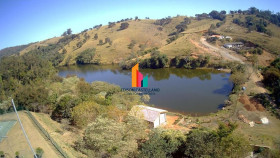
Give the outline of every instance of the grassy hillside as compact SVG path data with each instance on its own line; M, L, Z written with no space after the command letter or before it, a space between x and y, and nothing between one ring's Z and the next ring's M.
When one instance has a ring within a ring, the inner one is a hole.
M8 56L16 54L23 50L29 46L33 44L25 44L27 45L23 45L11 47L5 48L1 50L0 51L0 58L5 57L3 56Z
M211 55L211 52L200 45L200 39L203 33L207 32L211 25L220 22L219 20L211 19L196 20L195 18L191 18L191 23L187 25L187 29L184 31L178 34L178 36L173 42L169 43L166 41L173 35L169 35L176 31L176 26L184 21L184 16L172 17L171 22L165 25L155 25L156 20L147 19L138 21L132 20L126 21L129 25L127 29L119 30L121 23L116 23L116 25L110 28L106 25L98 29L93 29L77 34L71 39L68 39L65 43L60 41L67 37L56 37L32 44L20 51L21 55L37 48L52 45L57 45L58 49L54 50L63 55L62 62L58 65L70 65L76 63L76 57L85 50L95 48L95 53L91 63L97 63L106 64L119 63L124 60L135 58L137 56L139 57L143 54L137 52L151 49L157 47L161 53L166 54L168 58L189 54L204 54L206 53ZM234 17L228 14L224 24L213 30L217 33L233 37L233 40L238 41L241 39L255 43L270 53L279 54L280 47L278 43L280 43L280 27L270 23L267 27L274 34L271 37L266 34L253 31L249 33L247 28L238 25L231 22L235 18L239 18L244 21L246 15L235 14ZM109 38L112 43L105 43L105 38ZM134 43L134 46L129 48L130 43ZM99 44L101 39L104 44ZM99 38L93 38L97 34Z
M279 49L280 51L280 45L279 47L280 40L280 36L279 31L280 33L280 28L273 24L268 24L267 28L271 30L273 34L272 38L266 34L255 31L250 32L249 33L247 28L237 25L232 22L234 18L239 18L243 21L247 15L243 15L235 14L233 18L230 14L227 16L225 24L215 30L217 33L226 35L231 36L236 39L240 38L245 40L256 44L260 46L266 50L271 53L278 54L280 54Z

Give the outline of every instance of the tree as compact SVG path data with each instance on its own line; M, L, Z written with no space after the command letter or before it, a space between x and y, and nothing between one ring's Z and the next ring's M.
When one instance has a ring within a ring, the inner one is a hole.
M20 158L20 154L19 151L16 151L15 154L15 158Z
M233 18L233 23L238 24L236 25L240 25L241 24L241 20L239 18L235 18L234 20Z
M139 20L138 19L138 16L135 16L135 21Z
M62 118L71 118L71 114L72 108L79 104L82 101L78 98L75 98L75 97L68 95L63 96L61 99L60 99L51 115L52 119L59 121L61 121Z
M32 111L39 111L46 112L48 109L47 104L46 106L46 101L48 97L48 91L45 86L44 87L42 82L32 82L31 84L23 85L18 87L15 92L14 94L15 96L15 100L18 105ZM45 109L46 111L44 111Z
M95 48L91 49L87 49L81 52L76 58L76 62L79 64L87 64L91 63L92 60L95 55Z
M44 151L42 148L38 147L37 149L36 147L36 155L38 158L42 158Z
M220 14L224 14L225 16L226 12L225 9L224 11L223 9L220 13Z
M67 35L71 35L72 33L72 31L70 27L69 29L67 29L66 33L67 31Z
M110 43L111 41L112 40L108 37L105 38L105 43Z
M98 35L97 32L94 36L94 39L97 40L98 39Z
M73 121L78 127L82 127L86 126L90 123L94 121L97 117L99 115L102 113L102 109L101 106L96 103L92 101L85 101L87 102L83 102L73 108L72 114L71 117Z
M1 158L5 158L5 154L4 151L0 151L0 156Z
M259 13L259 10L258 9L254 7L250 7L248 10L249 13L251 14L255 14Z
M109 22L108 24L108 28L111 28L117 24L114 22Z
M213 19L217 19L222 21L227 17L223 14L222 14L215 10L211 11L209 14Z
M185 145L184 144L185 150L185 156L188 157L215 157L219 158L228 157L245 157L252 150L248 141L241 135L233 135L233 132L236 127L236 125L232 123L226 124L222 123L217 130L211 131L204 129L194 130L187 134L187 139Z
M238 71L234 73L230 76L230 79L234 84L238 86L244 84L247 80L246 74L245 76L244 73Z
M238 13L241 14L242 12L241 8L240 10L239 8Z
M103 40L101 38L99 41L99 45L103 45Z
M135 124L133 121L123 122L117 122L113 120L106 118L98 117L93 123L89 125L85 131L83 139L76 143L76 148L91 157L136 157L132 156L137 152L138 145L136 140L141 138L142 136L137 135L140 133L141 135L145 133L143 128L137 128L142 126L139 126L139 122Z
M65 32L63 32L62 36L66 36L67 34L66 30Z
M122 23L121 22L120 29L121 30L123 30L128 28L129 24L126 22Z
M180 152L181 147L184 143L186 139L186 137L181 131L168 129L162 129L158 128L160 129L155 129L149 134L149 138L146 142L141 145L140 152L141 157L149 158L152 157L160 158L169 157L174 157L172 156L179 157L183 157L184 152Z

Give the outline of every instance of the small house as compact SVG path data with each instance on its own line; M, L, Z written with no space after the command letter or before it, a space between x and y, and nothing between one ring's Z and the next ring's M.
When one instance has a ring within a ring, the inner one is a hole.
M167 111L165 110L152 107L141 105L137 105L133 106L129 114L129 115L133 116L146 120L151 126L151 127L155 128L161 125L165 125L167 121L166 119L166 115Z
M228 43L224 44L224 47L227 48L239 48L244 46L245 45L241 42L231 42L233 43Z

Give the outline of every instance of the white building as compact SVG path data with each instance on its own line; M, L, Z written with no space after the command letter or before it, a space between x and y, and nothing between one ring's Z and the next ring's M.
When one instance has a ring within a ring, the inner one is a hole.
M137 117L145 120L149 122L154 129L160 125L162 125L166 124L167 120L166 119L166 115L167 111L165 110L151 107L142 105L135 105L131 110L129 114L129 115Z
M233 43L228 43L224 44L224 47L227 48L239 48L244 46L245 45L241 42L231 42Z

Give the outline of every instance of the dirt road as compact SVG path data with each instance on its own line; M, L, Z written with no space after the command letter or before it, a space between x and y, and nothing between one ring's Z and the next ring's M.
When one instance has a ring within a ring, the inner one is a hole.
M216 47L208 43L204 37L203 36L200 40L201 43L206 47L211 50L218 55L219 55L226 59L240 62L240 63L244 64L244 63L241 59L230 54L229 55L229 50L228 50L224 48L222 48Z

